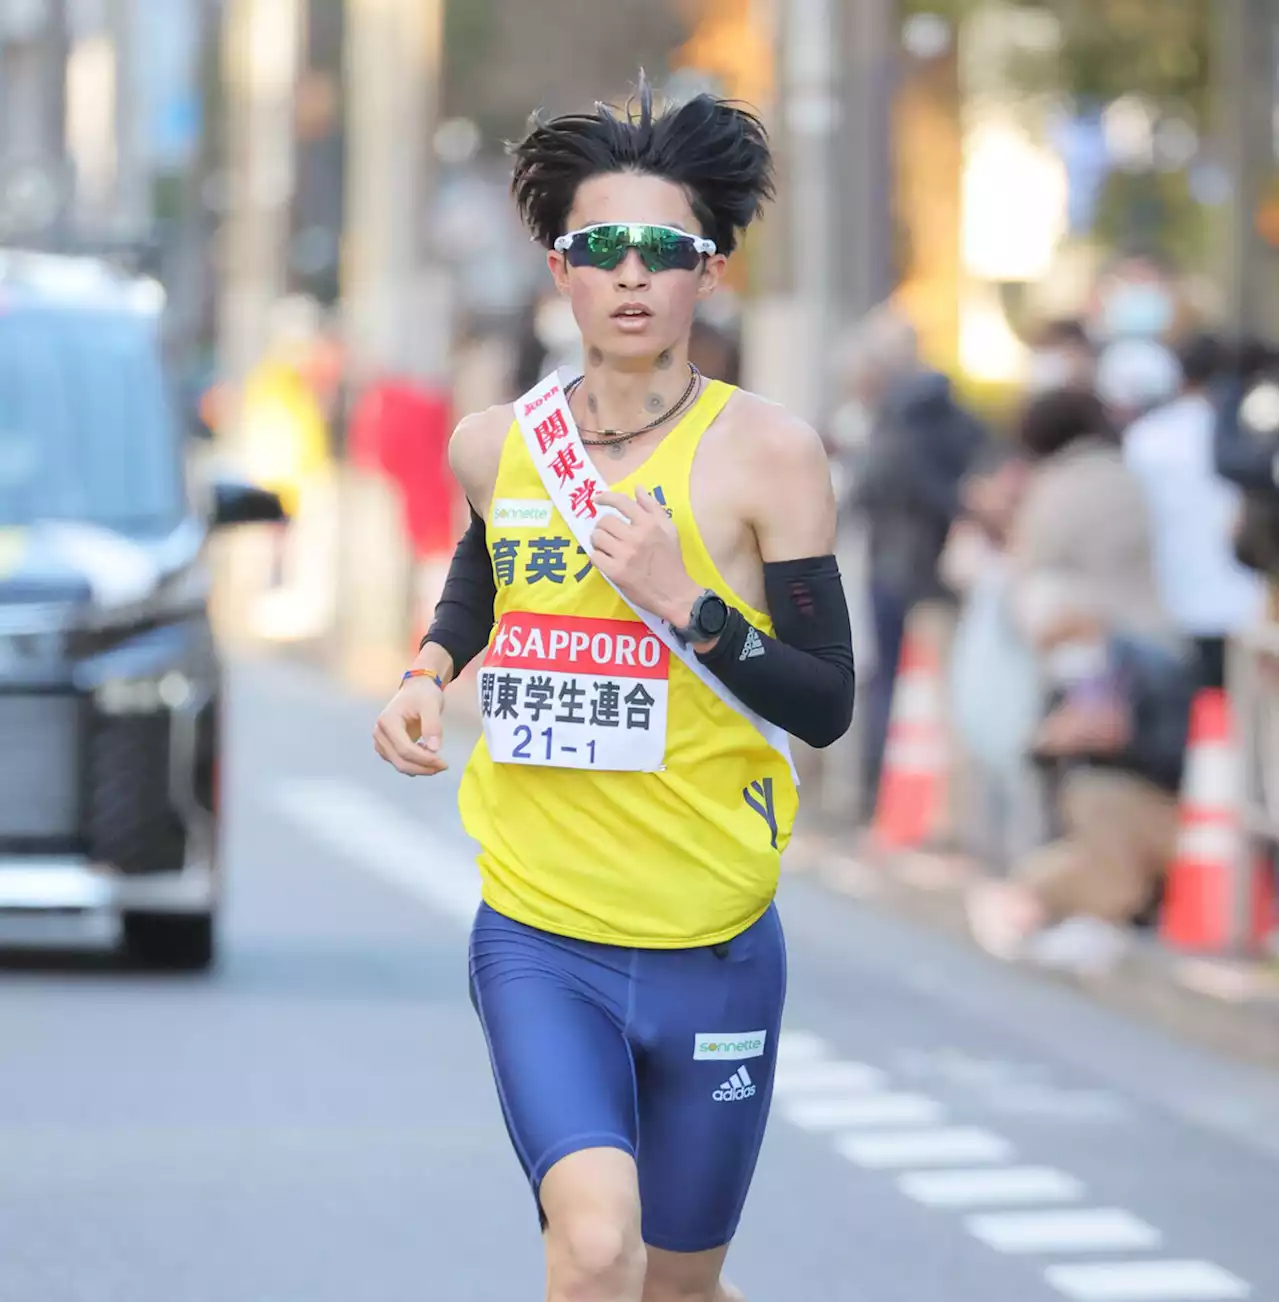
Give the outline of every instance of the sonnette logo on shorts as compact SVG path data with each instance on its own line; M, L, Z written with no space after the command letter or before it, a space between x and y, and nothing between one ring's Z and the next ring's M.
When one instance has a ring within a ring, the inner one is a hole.
M669 652L662 642L637 621L542 615L525 612L509 612L503 615L484 663L488 667L566 672L635 678L665 679L668 675Z
M719 1102L742 1101L755 1095L756 1088L745 1065L739 1067L728 1080L712 1093L713 1100Z
M553 509L550 500L496 499L493 505L492 514L492 523L495 528L532 527L544 528L550 524Z
M752 1059L764 1055L767 1030L729 1033L699 1033L695 1035L694 1060L700 1061Z

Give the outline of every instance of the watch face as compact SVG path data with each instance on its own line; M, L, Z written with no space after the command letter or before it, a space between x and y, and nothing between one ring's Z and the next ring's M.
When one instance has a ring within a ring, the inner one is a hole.
M711 636L716 636L722 631L727 620L727 606L718 595L708 593L699 607L697 622L701 630Z

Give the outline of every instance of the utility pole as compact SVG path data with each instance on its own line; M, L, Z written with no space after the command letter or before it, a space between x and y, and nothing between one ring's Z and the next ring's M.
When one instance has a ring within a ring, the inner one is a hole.
M300 0L224 0L221 58L225 100L225 216L220 233L221 295L218 306L218 353L227 410L219 413L219 440L233 458L244 459L248 450L240 399L244 383L269 341L271 309L285 291L289 200L293 183L294 96L304 17ZM215 554L217 617L222 635L234 638L251 634L254 606L268 562L268 543L253 530L244 536L230 539Z
M788 170L790 181L791 279L804 339L799 359L805 378L797 394L801 417L820 424L830 411L827 356L834 322L837 318L833 167L833 141L842 114L836 94L836 50L833 0L792 0L783 7L783 119L789 147Z
M839 265L836 280L841 291L834 324L837 328L861 317L887 297L893 288L891 130L897 66L897 0L841 0L839 46L844 79L839 93L844 116L834 138L830 167L836 178L835 223Z
M8 0L0 6L0 237L58 245L66 233L66 219L70 193L65 136L65 95L68 42L66 0Z
M440 380L449 341L442 304L425 253L425 225L432 184L432 146L439 89L443 0L346 0L347 97L346 228L342 260L342 292L352 364L363 377L388 373Z
M224 230L224 289L220 313L220 356L224 374L233 387L239 385L262 353L267 342L270 309L285 290L289 198L293 184L294 94L305 17L299 0L226 0L223 33L223 59L227 112L227 167L230 203Z
M425 233L432 188L432 146L437 114L443 34L443 0L346 0L346 185L341 277L349 392L354 395L378 380L392 377L430 384L445 381L451 331L446 279L429 262ZM398 495L385 478L344 465L340 469L337 656L342 670L357 681L384 684L408 657L410 614L420 600Z
M1227 328L1233 332L1245 332L1276 340L1277 293L1276 252L1265 243L1257 223L1268 178L1274 175L1275 161L1273 134L1276 108L1275 56L1277 32L1276 6L1268 0L1229 0L1217 12L1214 83L1216 87L1218 127L1231 183L1230 221L1223 244L1223 279L1226 286Z

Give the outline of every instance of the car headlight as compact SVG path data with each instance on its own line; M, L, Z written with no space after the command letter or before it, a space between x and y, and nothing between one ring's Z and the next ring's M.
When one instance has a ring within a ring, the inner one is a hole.
M193 685L187 674L172 669L162 675L131 678L106 678L94 687L94 704L101 713L109 715L142 714L156 713L162 710L180 708L190 700L193 693Z

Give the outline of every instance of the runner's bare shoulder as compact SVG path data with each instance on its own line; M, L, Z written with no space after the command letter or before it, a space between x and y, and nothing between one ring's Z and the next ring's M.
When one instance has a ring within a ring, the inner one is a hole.
M814 489L829 485L826 451L815 429L780 404L741 388L734 393L720 417L707 433L715 440L712 450L717 470L733 475L747 488L749 498L775 501L781 496L797 494L803 499L811 499Z
M463 417L454 429L449 445L449 465L471 504L482 514L486 515L498 471L504 444L513 420L511 404L499 404Z

